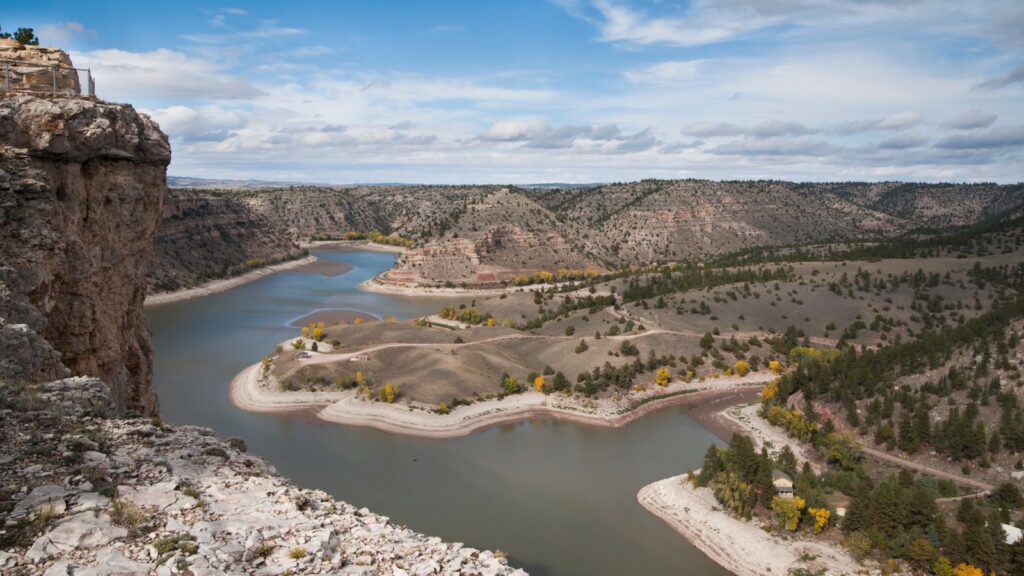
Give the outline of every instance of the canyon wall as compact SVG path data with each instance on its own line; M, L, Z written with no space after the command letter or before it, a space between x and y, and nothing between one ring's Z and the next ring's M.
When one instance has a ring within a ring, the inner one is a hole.
M157 404L151 381L152 351L143 313L146 273L152 261L152 244L162 213L170 151L167 138L152 120L130 107L77 96L10 95L0 101L0 332L0 378L30 381L70 374L96 376L108 383L118 406L155 415Z
M215 279L233 276L252 269L300 257L306 254L292 239L287 230L254 209L236 195L184 190L172 190L165 201L162 219L155 241L155 263L148 277L150 293L168 292L196 286Z

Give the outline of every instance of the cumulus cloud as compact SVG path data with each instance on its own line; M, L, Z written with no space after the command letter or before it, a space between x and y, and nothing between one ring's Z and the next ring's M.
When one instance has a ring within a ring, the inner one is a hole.
M223 67L213 62L168 49L159 49L148 52L134 52L116 49L90 51L73 55L73 59L79 67L91 68L100 95L107 98L129 100L140 98L207 99L249 99L264 93L243 78L227 73Z
M480 139L488 141L510 142L515 141L522 141L544 133L550 130L550 127L542 121L536 120L502 120L494 123L484 132L480 135Z
M483 142L513 142L522 143L528 148L554 149L561 148L571 148L583 139L593 144L612 144L611 148L604 148L615 153L623 153L643 151L653 147L660 143L649 128L630 135L623 134L617 125L609 124L596 126L588 125L566 125L552 127L542 120L504 120L495 122L477 137Z
M940 148L957 150L970 149L991 149L1024 146L1024 126L1006 126L987 129L983 131L975 131L948 136L938 141L936 146Z
M652 131L648 128L627 137L614 148L615 153L629 153L642 152L660 145L660 141L655 137Z
M993 124L998 117L996 114L989 113L978 110L969 110L949 119L942 124L944 127L961 130L968 130L981 128L985 128Z
M172 106L151 111L151 115L172 139L185 142L214 141L223 141L232 135L234 130L240 129L248 124L248 117L242 112L235 110L227 110L217 107L208 107L201 109L184 106Z

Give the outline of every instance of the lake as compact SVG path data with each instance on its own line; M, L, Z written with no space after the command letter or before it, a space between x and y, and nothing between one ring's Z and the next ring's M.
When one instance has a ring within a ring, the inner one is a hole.
M341 308L403 319L437 311L452 299L393 296L360 291L357 284L392 266L393 253L318 249L313 254L352 265L352 271L336 277L285 271L216 295L147 308L155 352L154 379L165 423L208 426L224 437L244 438L250 451L263 457L300 486L321 489L358 507L364 506L423 533L476 547L507 552L511 563L537 576L604 575L728 575L635 501L636 493L643 485L699 466L708 444L718 440L680 407L657 411L619 430L546 420L505 425L458 439L424 439L322 423L305 413L274 415L247 413L232 406L227 387L235 374L299 331L290 323L316 309Z

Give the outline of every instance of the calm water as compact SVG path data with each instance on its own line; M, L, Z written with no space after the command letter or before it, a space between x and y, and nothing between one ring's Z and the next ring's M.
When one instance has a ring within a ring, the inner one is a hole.
M334 278L300 273L284 272L214 296L152 308L147 311L156 352L154 377L165 422L208 426L226 437L244 437L250 451L264 457L300 485L322 489L357 506L365 506L415 530L481 548L507 551L512 563L536 575L723 575L727 574L636 503L635 494L645 484L699 465L705 448L715 437L680 409L661 410L622 429L609 429L549 421L512 424L461 438L445 440L422 439L321 423L307 417L253 414L236 409L228 400L228 384L236 373L297 332L288 323L318 308L346 308L405 318L440 309L445 300L387 296L361 292L356 284L391 266L395 256L389 253L318 251L317 257L341 260L355 266L351 272Z

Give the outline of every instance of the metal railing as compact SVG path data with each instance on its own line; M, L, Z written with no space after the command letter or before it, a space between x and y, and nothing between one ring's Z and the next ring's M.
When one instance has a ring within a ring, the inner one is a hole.
M69 67L52 64L45 64L3 59L0 63L2 74L0 81L0 88L5 92L64 94L95 96L95 83L90 69Z

